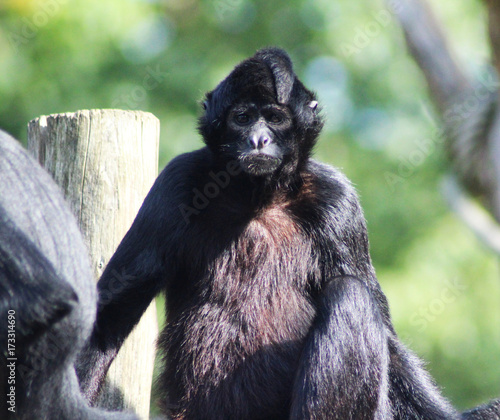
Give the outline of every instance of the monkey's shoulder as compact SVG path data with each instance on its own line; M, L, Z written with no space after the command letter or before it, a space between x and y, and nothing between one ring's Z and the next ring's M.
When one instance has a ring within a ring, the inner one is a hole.
M162 208L162 213L178 206L183 203L192 195L192 191L195 186L202 182L208 171L213 158L207 147L190 152L181 154L171 160L160 173L147 196L145 202L154 207Z
M359 201L357 193L354 187L348 178L338 169L330 165L311 159L306 166L303 177L304 181L302 188L317 205L328 208L359 207Z
M207 147L203 148L181 154L173 158L165 167L158 176L157 181L162 187L167 188L177 187L180 192L183 187L187 187L206 176L213 163L213 156Z

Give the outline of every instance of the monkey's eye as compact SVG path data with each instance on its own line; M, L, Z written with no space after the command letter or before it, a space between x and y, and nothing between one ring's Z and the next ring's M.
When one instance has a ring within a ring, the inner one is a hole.
M240 125L245 125L249 123L250 123L251 120L249 115L245 113L238 113L240 114L236 114L234 117L235 122Z
M280 124L282 121L283 123L283 118L280 114L274 113L273 113L268 117L268 121L274 124Z

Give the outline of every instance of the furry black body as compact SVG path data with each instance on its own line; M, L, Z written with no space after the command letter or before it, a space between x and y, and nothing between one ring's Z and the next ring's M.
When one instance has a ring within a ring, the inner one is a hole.
M283 50L266 49L240 64L215 90L207 95L199 128L207 147L178 157L165 168L150 191L134 223L110 261L98 285L100 297L96 328L78 366L82 387L91 401L97 394L108 366L122 343L155 295L166 290L167 325L158 342L165 366L158 383L164 409L175 419L240 420L320 419L461 419L438 391L416 357L403 347L394 333L385 296L380 289L371 261L364 218L355 190L338 170L310 159L311 152L323 124L313 92L308 91L293 73L291 61ZM117 290L112 273L116 271L135 279Z

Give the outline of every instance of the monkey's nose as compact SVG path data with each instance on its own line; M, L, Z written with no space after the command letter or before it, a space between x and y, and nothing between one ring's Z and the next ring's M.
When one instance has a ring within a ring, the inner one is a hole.
M249 142L250 146L254 149L260 150L261 149L267 146L270 142L270 137L266 134L258 135L258 134L250 137Z

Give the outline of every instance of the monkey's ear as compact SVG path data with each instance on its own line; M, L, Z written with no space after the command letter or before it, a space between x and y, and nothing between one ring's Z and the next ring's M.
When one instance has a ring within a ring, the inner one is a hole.
M209 101L205 100L201 103L202 108L205 110L209 109L208 108L208 102Z
M318 101L312 100L314 101L311 101L308 105L312 110L316 110L318 106Z

